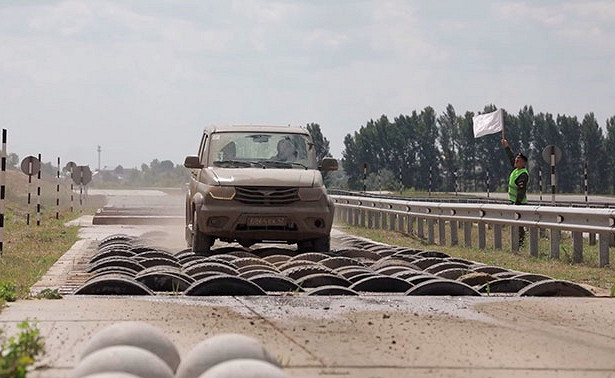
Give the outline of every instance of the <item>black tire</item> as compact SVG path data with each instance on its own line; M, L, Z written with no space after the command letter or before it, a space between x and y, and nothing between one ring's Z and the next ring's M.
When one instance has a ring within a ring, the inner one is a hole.
M214 238L206 235L201 232L198 227L197 215L195 211L193 215L192 236L192 251L200 255L210 255L211 247L214 242Z

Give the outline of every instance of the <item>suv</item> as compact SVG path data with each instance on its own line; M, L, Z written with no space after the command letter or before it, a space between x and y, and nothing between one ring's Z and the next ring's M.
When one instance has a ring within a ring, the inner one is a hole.
M186 241L193 251L207 255L216 239L229 242L236 242L246 247L261 242L273 242L298 243L298 251L328 251L330 247L330 234L334 212L334 205L327 195L320 171L336 170L338 166L337 159L325 158L318 164L315 157L315 147L309 133L304 129L296 127L270 126L217 126L204 129L198 156L187 156L183 166L192 170L186 201Z

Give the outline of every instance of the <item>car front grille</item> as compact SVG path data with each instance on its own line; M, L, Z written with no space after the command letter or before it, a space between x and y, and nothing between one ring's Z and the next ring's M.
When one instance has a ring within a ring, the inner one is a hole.
M248 187L244 186L235 188L236 192L235 199L243 203L255 205L279 205L290 204L299 200L297 188L271 187Z

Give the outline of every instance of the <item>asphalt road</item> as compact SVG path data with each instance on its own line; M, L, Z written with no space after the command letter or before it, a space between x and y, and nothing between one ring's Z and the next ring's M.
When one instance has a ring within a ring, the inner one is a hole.
M17 323L27 319L36 319L45 338L47 354L28 377L68 377L92 335L108 325L129 320L145 321L157 327L168 336L183 357L199 342L213 335L228 332L242 333L259 339L271 353L283 362L284 369L291 377L399 377L422 376L445 377L596 377L615 376L615 301L609 298L417 297L393 296L330 297L283 296L279 297L100 297L68 295L59 300L21 300L11 304L0 313L0 325L13 335ZM70 284L70 277L89 248L107 235L118 233L149 237L158 245L179 250L184 248L182 225L92 225L91 216L79 219L81 240L68 251L35 286L33 290ZM110 203L142 206L183 205L183 198L159 192L108 192ZM335 229L334 237L342 236L343 230Z

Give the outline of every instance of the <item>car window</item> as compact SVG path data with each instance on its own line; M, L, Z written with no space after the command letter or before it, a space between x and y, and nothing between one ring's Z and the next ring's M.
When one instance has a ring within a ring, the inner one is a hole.
M238 167L244 167L238 162L265 162L274 161L294 164L289 167L306 167L312 169L316 168L314 148L308 136L301 134L290 133L228 132L219 132L211 135L209 150L209 166L218 165L222 162L236 161Z

